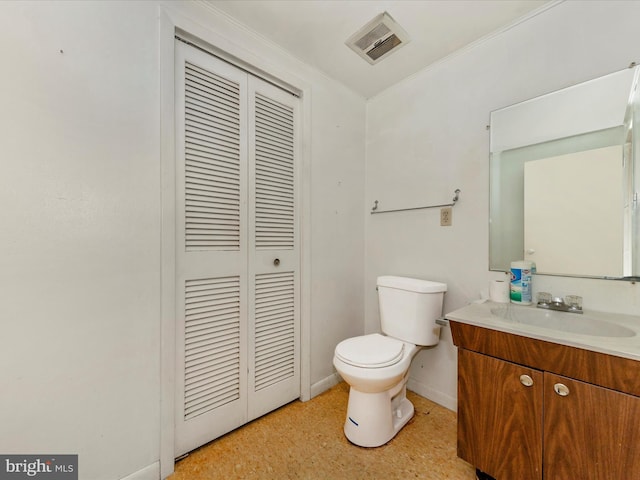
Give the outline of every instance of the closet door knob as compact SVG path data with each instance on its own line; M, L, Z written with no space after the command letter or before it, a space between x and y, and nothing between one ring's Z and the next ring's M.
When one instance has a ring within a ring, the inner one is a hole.
M280 262L281 261L277 258L275 258L273 262L274 266L279 266Z

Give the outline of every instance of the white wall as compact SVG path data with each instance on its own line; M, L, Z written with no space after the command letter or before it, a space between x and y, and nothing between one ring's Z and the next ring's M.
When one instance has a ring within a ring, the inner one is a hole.
M362 214L364 198L365 114L365 103L333 88L323 88L319 85L314 90L314 114L323 120L317 122L312 142L315 160L312 165L311 188L313 209L311 230L312 264L311 298L312 313L311 336L312 351L311 382L318 385L311 390L314 395L332 385L323 381L334 374L333 359L335 345L346 338L362 334L364 329L364 292L362 278L364 270L364 219Z
M161 196L160 147L160 79L159 2L155 1L66 2L0 2L0 55L2 59L0 132L2 148L0 184L2 230L0 234L0 316L3 320L0 355L0 453L78 453L81 479L117 479L133 473L136 478L157 478L160 452ZM214 12L187 2L167 2L162 5L203 24L239 52L250 52L265 65L301 79L310 89L310 144L311 176L310 206L311 248L311 383L322 383L333 373L331 358L336 341L362 331L364 298L362 284L363 260L364 136L365 100Z
M624 68L632 61L640 60L637 33L637 20L640 16L640 2L573 1L562 3L504 32L413 76L370 100L367 109L367 152L365 208L369 208L377 198L381 208L408 207L449 202L456 187L462 190L459 203L453 208L453 226L440 228L438 209L366 217L365 315L366 331L377 331L379 327L374 281L379 274L405 274L445 282L450 287L445 299L444 312L456 309L479 297L490 279L501 278L502 274L488 271L488 191L489 113L496 109ZM447 327L437 347L419 353L411 372L410 387L453 409L456 404L456 353ZM622 282L538 276L533 291L544 288L558 294L574 293L584 296L585 308L637 313L640 302L639 287L628 282Z
M0 86L3 107L0 124L2 150L0 183L1 213L0 317L2 322L0 425L0 451L7 453L78 453L81 478L116 479L157 461L159 428L159 262L160 248L157 29L154 5L136 3L126 6L101 3L1 3L0 8L0 54L3 64Z

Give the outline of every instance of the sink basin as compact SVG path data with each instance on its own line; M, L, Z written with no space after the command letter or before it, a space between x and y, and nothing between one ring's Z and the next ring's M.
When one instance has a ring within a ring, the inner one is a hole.
M589 313L578 314L531 308L523 308L506 305L490 309L492 314L506 321L539 327L564 332L601 337L632 337L636 335L635 331L627 327L600 319Z

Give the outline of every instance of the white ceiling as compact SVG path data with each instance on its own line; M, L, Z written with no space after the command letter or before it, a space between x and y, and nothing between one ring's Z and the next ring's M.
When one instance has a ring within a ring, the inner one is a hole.
M369 98L416 72L466 46L509 25L555 1L541 0L205 0L213 7L219 9L304 62L314 66L363 96ZM374 17L386 10L410 35L411 41L375 65L370 65L344 44L346 40Z

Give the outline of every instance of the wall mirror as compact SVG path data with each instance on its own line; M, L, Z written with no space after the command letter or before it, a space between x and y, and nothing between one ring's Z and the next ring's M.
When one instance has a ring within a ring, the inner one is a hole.
M623 279L640 276L640 233L637 202L640 183L640 168L636 168L639 132L633 125L640 121L637 85L640 67L633 67L492 112L490 131L490 235L489 269L499 271L509 271L511 261L524 259L536 262L537 274Z

